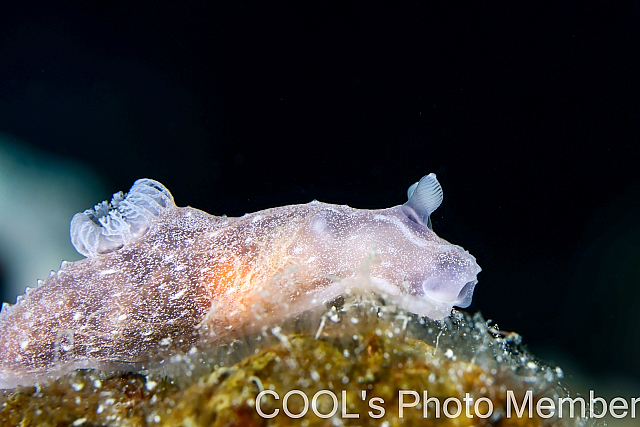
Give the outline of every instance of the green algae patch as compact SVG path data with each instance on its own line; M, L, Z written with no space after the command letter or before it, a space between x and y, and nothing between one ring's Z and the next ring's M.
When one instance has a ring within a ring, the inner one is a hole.
M477 315L472 317L458 311L443 321L421 318L375 300L359 297L349 297L324 312L304 314L275 326L270 326L227 342L196 348L167 360L162 369L135 374L79 370L50 382L3 392L0 413L0 426L243 426L390 426L409 425L432 426L584 426L582 419L541 419L534 412L532 417L507 417L508 391L521 407L527 390L532 390L532 406L542 397L565 397L559 383L562 371L541 364L521 347L518 335L503 335Z

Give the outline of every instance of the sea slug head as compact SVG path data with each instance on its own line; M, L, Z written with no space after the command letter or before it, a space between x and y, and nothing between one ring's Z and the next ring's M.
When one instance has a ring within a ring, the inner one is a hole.
M408 274L403 282L405 285L406 305L421 314L426 314L434 318L443 317L450 313L452 306L464 308L470 306L477 281L477 275L481 270L474 257L462 248L438 237L433 230L430 216L443 201L443 191L434 173L430 173L408 188L408 201L403 205L392 209L396 212L407 229L401 228L402 233L412 234L423 241L409 239L411 243L407 242L407 250L415 256L413 268L408 269ZM431 243L424 247L426 242ZM426 251L427 246L431 251Z
M363 210L342 206L325 205L310 221L309 228L315 250L320 254L317 258L326 263L333 262L338 275L344 276L357 260L363 260L374 250L379 261L371 264L370 269L371 281L377 292L384 294L409 311L435 319L440 319L449 315L453 306L469 307L477 280L477 275L481 270L473 256L459 246L450 243L436 235L432 228L430 216L441 203L443 198L442 189L434 174L430 173L408 189L408 200L405 204L382 210Z

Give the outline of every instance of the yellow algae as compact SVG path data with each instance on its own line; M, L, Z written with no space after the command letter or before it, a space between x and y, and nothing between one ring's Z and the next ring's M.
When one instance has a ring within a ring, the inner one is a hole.
M142 374L76 371L48 383L4 392L0 414L0 425L173 426L197 427L202 426L389 426L409 425L432 426L556 426L583 425L579 419L540 419L535 412L532 418L506 418L507 391L512 391L520 405L527 390L533 390L533 405L541 397L559 397L560 370L543 365L523 350L513 336L505 337L486 324L479 315L472 317L459 312L441 322L419 317L365 296L350 296L322 313L307 313L277 326L265 327L259 332L206 348L195 348L171 360L163 370ZM265 391L276 393L263 396L260 401L261 416L256 405L256 396ZM425 416L423 404L425 393L432 399ZM434 404L440 402L440 418L436 417ZM493 409L489 418L480 418L489 411L489 400ZM456 416L457 406L454 399L462 403L460 414ZM468 414L464 398L471 399ZM421 402L411 407L417 395ZM443 409L448 398L448 415ZM303 395L308 399L306 413ZM283 404L288 392L286 410ZM484 399L476 408L474 402ZM400 399L404 402L401 416Z

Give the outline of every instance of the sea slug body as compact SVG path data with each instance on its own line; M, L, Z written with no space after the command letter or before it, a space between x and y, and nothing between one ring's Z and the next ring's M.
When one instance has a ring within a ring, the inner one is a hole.
M325 303L344 293L372 251L378 260L369 265L371 289L412 312L436 319L448 316L453 306L469 306L480 268L469 253L434 234L429 217L442 201L442 190L434 174L429 174L408 189L408 203L383 210L363 210L317 202L273 208L236 218L214 216L190 207L177 207L169 191L161 183L148 179L137 180L127 194L116 193L110 203L103 202L92 209L75 215L71 223L71 242L86 259L62 264L60 269L11 305L4 305L0 314L0 389L26 385L79 368L113 369L124 368L135 369L172 351L186 350L199 343L216 341L252 324L277 320Z

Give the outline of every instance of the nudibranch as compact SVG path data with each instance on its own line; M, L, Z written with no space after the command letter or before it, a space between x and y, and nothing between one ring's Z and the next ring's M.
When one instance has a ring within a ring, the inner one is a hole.
M449 315L453 306L469 306L480 269L469 252L438 237L431 228L430 215L442 202L442 190L434 174L429 174L408 189L408 203L387 209L364 210L318 202L272 208L235 218L214 216L190 207L177 207L170 192L161 183L148 179L137 180L127 194L115 193L110 203L104 202L73 217L69 230L74 247L87 258L74 262L63 262L59 270L18 298L15 305L4 304L0 316L0 388L26 385L80 368L111 369L137 369L172 351L185 351L200 344L215 342L250 325L258 325L320 306L346 293L351 279L361 273L363 263L374 253L377 261L367 263L370 290L412 312L439 320Z

